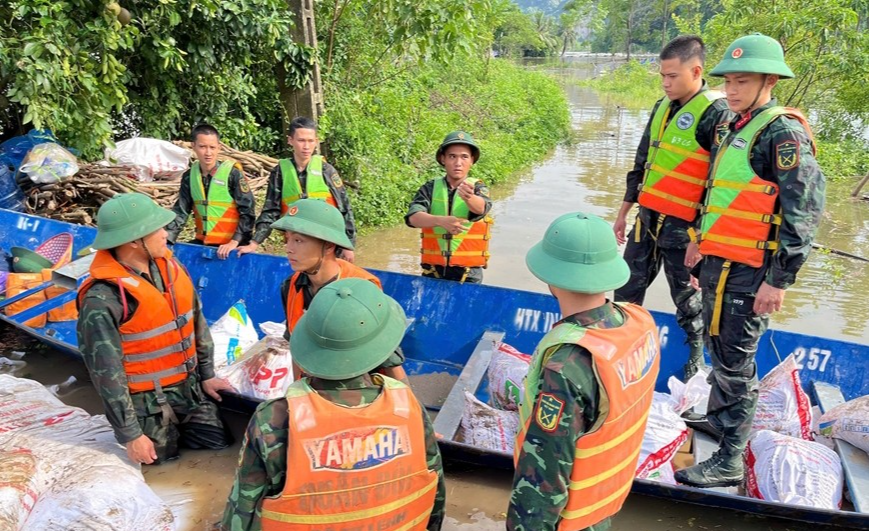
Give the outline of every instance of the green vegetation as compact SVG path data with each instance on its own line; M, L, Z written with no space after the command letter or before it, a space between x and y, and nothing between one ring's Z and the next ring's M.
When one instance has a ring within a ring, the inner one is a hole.
M319 63L325 100L321 134L327 154L352 189L360 224L374 226L399 221L414 189L439 172L432 155L446 132L464 128L479 138L485 155L473 174L491 183L499 182L539 158L567 135L568 113L563 91L554 81L490 56L497 37L505 37L510 17L520 13L509 0L338 0L315 3L318 49L292 42L293 15L286 0L11 0L0 5L0 139L22 133L34 126L51 128L62 142L81 151L85 159L99 158L104 147L135 134L166 139L184 138L200 120L215 124L231 146L285 157L283 97L310 82L315 62ZM527 20L554 33L541 41L547 50L563 45L550 19L539 14ZM518 44L510 55L523 55Z
M617 104L634 109L640 109L651 108L654 103L663 96L659 74L656 67L651 68L641 64L634 59L617 68L603 73L596 78L579 81L579 85L593 88L606 94L614 99Z
M433 155L445 134L456 128L471 131L481 146L482 156L470 174L490 184L501 182L541 157L568 134L569 118L565 97L556 82L541 74L527 71L505 61L491 61L487 68L483 60L468 60L449 68L430 68L397 77L363 94L335 95L323 125L331 157L350 186L356 188L355 207L359 221L366 226L386 225L400 221L414 192L424 181L443 174Z

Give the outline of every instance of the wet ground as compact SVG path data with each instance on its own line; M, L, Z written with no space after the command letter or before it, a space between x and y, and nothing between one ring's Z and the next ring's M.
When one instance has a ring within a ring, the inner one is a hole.
M524 266L524 253L540 238L549 222L563 212L582 210L612 219L622 199L625 173L630 166L649 112L621 108L589 90L571 84L570 79L588 75L589 65L575 65L555 73L564 76L576 133L573 143L556 148L550 157L510 184L494 187L492 258L484 283L542 292L546 287L530 275ZM869 312L869 301L863 296L869 287L866 264L815 251L801 273L798 283L788 291L785 309L774 317L774 326L822 336L843 338L864 342L869 339L866 317ZM238 451L237 445L219 452L186 451L179 460L143 471L149 484L173 506L181 531L206 530L220 518L231 483ZM665 531L685 529L759 531L777 530L808 531L824 527L769 519L632 495L612 526L615 531ZM447 472L447 531L504 529L503 521L511 485L511 472L476 469L452 463ZM97 415L102 410L81 363L2 329L0 356L12 350L23 351L28 364L18 375L36 379L46 384L59 384L73 374L78 380L60 398ZM869 206L847 198L851 184L830 183L828 195L828 211L817 241L859 255L869 255L868 227ZM358 254L361 265L394 271L417 272L419 232L402 226L371 233L362 238ZM648 306L661 310L673 310L664 280L659 278L647 298ZM240 440L247 418L230 414L227 419ZM436 393L438 385L420 384Z

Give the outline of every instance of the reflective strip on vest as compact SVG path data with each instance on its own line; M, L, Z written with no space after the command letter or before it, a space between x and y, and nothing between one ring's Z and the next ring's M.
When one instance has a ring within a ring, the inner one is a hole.
M192 334L185 337L178 343L151 351L135 354L130 354L125 357L126 361L133 362L147 361L159 358L172 353L182 353L188 349L192 344Z
M632 304L617 306L627 318L621 327L604 329L585 328L571 323L560 323L543 338L534 353L525 382L525 397L520 405L520 428L515 446L514 457L518 463L529 427L535 421L535 408L541 388L543 368L553 353L563 344L576 344L590 352L597 381L609 403L593 427L577 440L565 507L562 511L558 528L574 530L587 528L616 513L621 507L630 489L635 473L660 362L659 340L654 321L646 310Z
M724 96L720 93L706 90L699 93L677 111L678 115L670 118L671 102L663 100L658 106L650 124L651 137L644 179L638 200L641 206L668 216L672 216L688 221L693 221L697 215L706 185L709 166L709 152L702 148L696 140L697 126L708 108L716 100Z
M784 115L794 117L802 122L811 137L811 132L798 110L781 107L771 107L752 118L740 131L728 135L716 155L712 172L711 182L701 222L700 251L703 255L714 256L753 267L762 267L767 252L776 250L779 246L776 227L782 223L782 214L777 212L778 184L760 178L751 166L750 155L757 138L770 123Z
M137 375L128 375L128 381L132 383L141 383L150 382L154 380L159 380L171 376L184 374L185 375L189 372L186 366L180 366L152 373Z
M373 528L384 531L425 531L433 507L438 480L437 473L428 469L422 408L406 385L381 375L373 375L372 379L383 386L380 395L370 404L360 407L342 407L319 396L309 385L307 379L298 380L288 388L286 395L290 412L287 457L289 470L283 490L278 497L265 498L262 503L262 531L313 531L317 530L346 531ZM316 487L326 483L333 485L329 490Z
M190 176L191 195L193 200L196 229L195 237L207 245L221 245L230 241L235 234L239 218L237 207L229 188L229 178L234 165L232 160L222 162L210 183L208 191L206 195L198 161L192 165Z
M306 198L324 201L337 208L337 203L325 180L323 172L323 157L319 155L314 155L309 162L306 171L307 175L305 188L304 192L293 159L280 159L279 164L282 177L282 188L281 213L282 217L288 211L289 205L300 199Z
M463 222L463 232L454 236L441 227L426 228L421 230L421 264L426 265L464 267L486 267L490 256L489 250L490 228L493 221L491 217L487 216L482 220L474 222L467 221ZM445 178L435 179L429 214L436 216L453 216L466 220L470 217L470 210L464 200L456 192L450 205L449 187ZM477 179L467 177L466 182L472 185L476 185Z
M193 318L193 310L191 310L179 317L178 319L149 331L133 334L122 334L121 339L125 341L131 341L149 339L156 336L182 327Z

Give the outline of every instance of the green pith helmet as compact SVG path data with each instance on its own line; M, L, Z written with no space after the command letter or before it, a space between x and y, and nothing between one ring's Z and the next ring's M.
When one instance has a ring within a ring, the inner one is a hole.
M100 207L97 217L97 236L91 247L97 250L111 249L136 240L148 235L167 225L175 219L175 214L170 210L160 207L149 196L139 193L126 193L116 195Z
M781 78L793 78L794 74L785 62L783 49L779 42L768 36L758 33L741 37L735 40L727 49L723 58L710 73L711 76L722 77L726 74L741 73L748 73L771 74L777 75Z
M271 225L271 228L283 231L290 231L308 236L332 243L344 249L353 250L354 246L346 235L344 218L338 209L323 201L312 199L301 199L289 205L287 214Z
M550 224L542 240L526 253L526 265L537 278L550 285L573 292L594 294L616 289L626 284L630 276L630 271L628 265L619 253L612 227L605 221L597 216L577 212L562 215Z
M475 163L480 159L480 148L475 142L471 134L461 131L453 131L446 136L436 152L436 160L441 166L445 166L441 159L441 158L446 148L451 145L458 144L463 144L469 146L471 150L473 161Z
M12 267L14 272L19 273L41 273L42 270L53 266L52 262L43 256L35 252L25 248L19 247L12 247L10 250L13 257Z
M369 372L385 362L399 345L405 333L405 312L395 300L385 294L374 284L368 280L359 278L346 278L331 283L320 289L312 301L309 308L298 322L291 335L290 348L294 360L305 373L312 376L330 380L340 380L352 378Z

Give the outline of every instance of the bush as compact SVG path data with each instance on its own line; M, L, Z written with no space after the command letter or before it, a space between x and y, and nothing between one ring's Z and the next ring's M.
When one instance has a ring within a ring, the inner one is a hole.
M481 147L481 158L470 173L490 185L503 182L540 158L566 137L569 130L569 114L565 96L557 82L543 74L529 71L506 61L471 59L451 67L423 66L367 90L343 91L338 87L328 87L326 112L320 124L329 159L339 170L353 193L354 212L359 226L370 227L400 223L414 193L425 180L444 175L434 157L435 151L447 133L460 129L472 134Z

